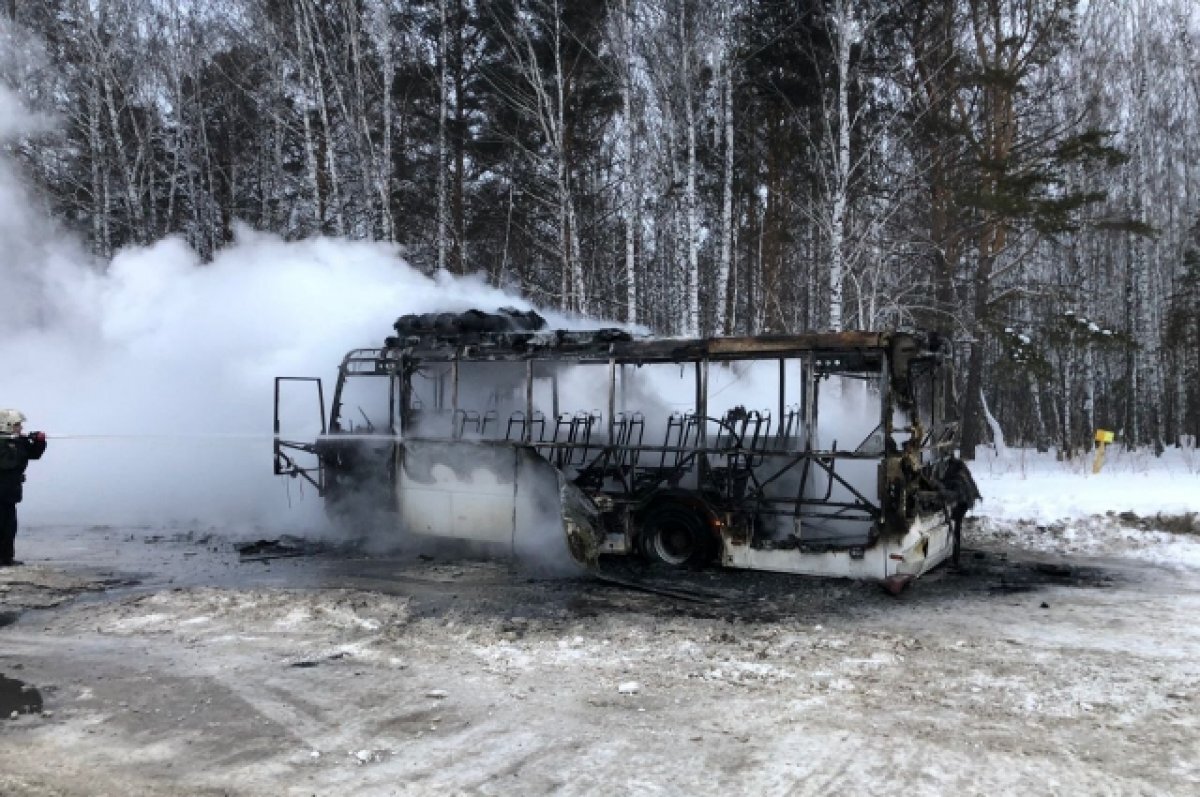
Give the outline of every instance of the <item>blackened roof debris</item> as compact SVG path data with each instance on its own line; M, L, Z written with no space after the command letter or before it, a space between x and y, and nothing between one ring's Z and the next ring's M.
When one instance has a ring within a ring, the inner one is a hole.
M394 325L397 335L385 339L386 347L407 347L436 348L466 345L520 352L535 348L550 348L565 351L607 346L610 342L631 340L632 336L622 329L610 328L581 331L548 329L546 320L534 310L521 311L508 306L491 313L475 309L459 313L408 314L398 318Z
M534 310L522 311L509 307L504 307L492 313L474 309L459 313L431 313L402 315L394 324L397 334L402 337L435 335L457 337L474 334L528 331L539 331L546 328L546 320Z
M949 357L949 347L940 335L919 330L886 332L853 331L702 338L693 339L641 337L619 328L580 330L548 329L546 320L533 310L523 311L506 306L492 313L479 310L403 315L394 324L397 334L386 339L385 348L406 350L422 358L436 360L462 357L519 360L539 351L585 360L609 360L636 363L778 358L809 350L821 355L814 365L821 371L869 370L877 367L885 351L890 351L900 374L906 371L911 358Z

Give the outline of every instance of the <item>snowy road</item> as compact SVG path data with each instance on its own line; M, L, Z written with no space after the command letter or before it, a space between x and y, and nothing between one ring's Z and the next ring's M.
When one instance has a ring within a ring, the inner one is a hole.
M22 552L31 565L1 572L0 674L37 688L43 710L0 723L0 795L768 794L1021 793L1185 794L1200 791L1200 585L1195 568L1146 556L1143 549L1197 548L1200 538L1128 528L1117 518L1097 518L1077 530L1112 543L1086 553L1068 553L1073 531L985 518L970 529L965 571L940 570L895 600L869 584L714 571L673 579L634 568L621 574L687 593L673 598L590 580L531 583L504 565L419 559L366 559L331 553L243 563L227 540L126 529L43 528L22 533Z

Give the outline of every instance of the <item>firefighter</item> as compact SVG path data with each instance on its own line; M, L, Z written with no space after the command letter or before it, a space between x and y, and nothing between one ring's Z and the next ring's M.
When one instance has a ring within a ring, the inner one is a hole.
M18 527L16 506L22 499L24 475L29 460L41 458L47 446L45 433L33 432L27 435L23 434L24 415L15 409L0 410L0 567L23 564L14 559L14 542Z

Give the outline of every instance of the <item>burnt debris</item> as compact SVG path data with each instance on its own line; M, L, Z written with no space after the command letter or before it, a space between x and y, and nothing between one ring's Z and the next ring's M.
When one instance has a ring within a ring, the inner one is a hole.
M632 336L622 329L605 328L582 331L549 329L546 320L533 310L521 311L508 306L491 313L475 309L459 313L438 313L410 314L399 317L394 325L397 335L386 338L385 345L390 348L438 348L481 345L489 348L518 353L533 349L550 348L562 351L579 351L604 348L611 342L632 340Z
M533 310L522 311L509 307L503 307L492 313L474 309L459 313L444 312L440 313L407 314L399 317L393 325L400 340L413 337L422 338L431 337L450 338L479 337L483 335L510 332L536 332L546 329L546 320ZM390 338L387 344L395 345Z
M272 559L305 556L323 553L327 549L324 545L285 535L282 539L268 540L262 539L251 542L235 545L242 562L257 561L268 561Z
M7 717L20 714L39 714L43 709L43 699L39 690L19 680L7 678L0 673L0 717Z

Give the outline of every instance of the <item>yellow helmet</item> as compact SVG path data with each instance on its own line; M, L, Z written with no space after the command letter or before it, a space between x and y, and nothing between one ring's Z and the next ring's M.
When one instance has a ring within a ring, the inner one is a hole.
M12 409L0 409L0 435L13 435L17 426L22 424L26 421L26 417L22 412Z

